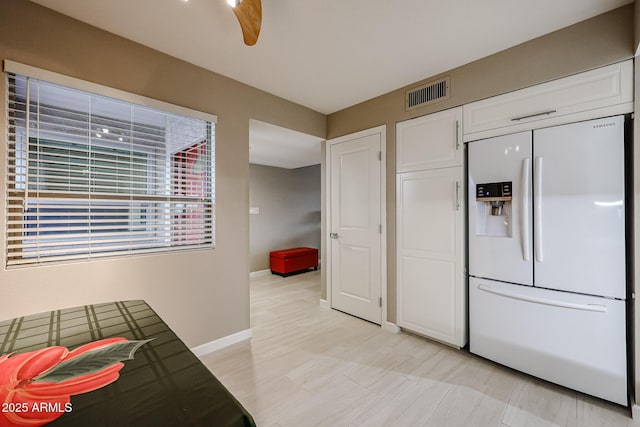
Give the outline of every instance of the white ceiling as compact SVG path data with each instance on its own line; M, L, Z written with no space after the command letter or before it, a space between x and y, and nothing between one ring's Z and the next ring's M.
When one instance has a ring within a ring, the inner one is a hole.
M237 20L225 0L31 0L37 3L98 27L323 113L328 114L410 84L626 4L633 0L262 0L263 20L261 33L255 47L245 47ZM320 162L319 145L312 137L256 121L251 126L251 162L283 167L298 167ZM308 164L309 146L318 146L316 161ZM292 143L292 135L301 140L298 151Z
M588 18L633 1L631 0L307 0L262 0L263 20L261 33L255 47L245 47L237 20L225 0L32 0L37 3L127 38L326 114L336 111Z
M290 169L308 166L320 163L321 159L321 143L324 139L255 120L250 120L250 163Z

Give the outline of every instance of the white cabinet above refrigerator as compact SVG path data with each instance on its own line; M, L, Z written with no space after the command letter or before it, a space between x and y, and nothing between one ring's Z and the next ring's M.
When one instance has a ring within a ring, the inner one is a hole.
M463 107L464 125L464 141L471 141L494 136L591 119L633 112L633 60L622 62L588 71L467 104Z

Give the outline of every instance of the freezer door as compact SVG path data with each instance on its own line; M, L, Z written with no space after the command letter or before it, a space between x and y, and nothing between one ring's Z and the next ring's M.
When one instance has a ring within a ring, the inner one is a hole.
M624 117L618 116L534 131L534 227L535 285L541 287L625 299L625 218L624 195Z
M532 221L531 190L531 131L470 142L468 146L468 161L469 169L468 186L469 250L469 275L528 285L533 285L533 277L531 227ZM511 201L505 201L497 211L498 215L492 215L491 203L477 200L478 184L511 183Z
M625 301L568 293L478 279L470 278L470 352L521 371L567 387L627 406L627 375L625 329Z

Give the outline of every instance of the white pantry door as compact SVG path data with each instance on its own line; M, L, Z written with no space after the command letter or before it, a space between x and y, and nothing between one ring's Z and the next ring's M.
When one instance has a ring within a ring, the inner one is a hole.
M381 325L382 318L381 297L382 271L381 178L381 143L382 133L366 134L359 133L349 137L340 138L339 142L328 145L330 161L329 169L330 177L330 220L329 224L330 242L330 270L331 306L336 309Z

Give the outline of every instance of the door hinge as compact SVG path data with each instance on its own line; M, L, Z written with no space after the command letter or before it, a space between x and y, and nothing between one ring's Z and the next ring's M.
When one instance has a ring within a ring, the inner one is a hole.
M382 153L383 152L379 151L378 156L379 161L382 161Z
M379 307L382 307L382 299L380 296L378 303L379 301Z
M382 234L382 224L379 224L379 234Z

